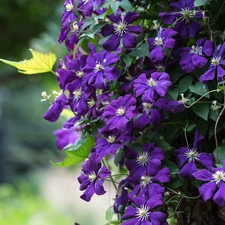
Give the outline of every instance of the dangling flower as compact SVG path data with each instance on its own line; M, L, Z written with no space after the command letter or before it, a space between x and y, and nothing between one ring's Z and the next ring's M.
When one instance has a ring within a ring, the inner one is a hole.
M82 199L89 202L94 194L101 195L105 194L106 193L103 187L103 183L106 178L110 175L110 171L108 170L106 166L101 167L101 163L97 158L96 154L92 152L88 159L84 164L82 168L82 172L84 172L78 178L79 183L81 184L80 186L80 190L85 190L85 191L81 196Z

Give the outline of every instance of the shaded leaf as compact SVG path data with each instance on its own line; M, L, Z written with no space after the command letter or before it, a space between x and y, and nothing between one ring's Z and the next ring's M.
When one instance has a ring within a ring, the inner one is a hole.
M84 139L78 139L75 143L74 145L70 145L67 147L65 148L68 149L63 151L67 154L67 156L63 161L59 163L51 162L52 165L60 167L65 167L74 165L85 160L89 155L91 150L94 146L95 145L95 141L93 137L89 134L88 133Z
M193 106L193 110L195 113L197 115L203 119L207 121L209 113L209 105L207 104L196 104Z
M207 85L200 82L198 82L194 85L190 85L189 90L192 92L201 96L205 94L209 91ZM209 98L209 95L204 96L207 98Z

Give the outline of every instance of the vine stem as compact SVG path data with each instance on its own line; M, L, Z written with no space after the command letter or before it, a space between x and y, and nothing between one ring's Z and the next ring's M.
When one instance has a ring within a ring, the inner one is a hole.
M225 110L225 89L224 92L224 102L223 107L217 118L214 129L214 134L216 149L216 164L218 164L218 147L219 149L218 145L217 132L218 121L219 123L220 118L224 112Z
M167 187L165 188L167 189L173 193L183 198L192 199L196 199L200 197L200 195L194 197L190 196L182 195L182 194L175 191L174 190Z
M187 135L187 128L189 123L187 122L186 126L184 130L184 134L187 146L189 149L189 145Z
M110 173L109 177L116 191L118 191L118 189L116 185L116 183L113 178L111 174ZM104 161L103 159L102 162L108 169L109 167L109 166L106 160Z
M190 105L188 106L187 107L184 103L185 108L190 108L195 104L201 100L202 98L211 93L216 92L220 92L220 89L214 89L216 90L212 90L204 94L198 99Z

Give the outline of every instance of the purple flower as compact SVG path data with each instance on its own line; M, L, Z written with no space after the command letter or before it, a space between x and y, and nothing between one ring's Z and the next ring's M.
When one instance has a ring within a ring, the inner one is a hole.
M112 24L108 24L104 26L101 30L103 36L105 37L110 36L108 40L103 44L103 48L107 50L108 51L112 51L116 50L119 46L120 42L120 39L122 39L123 47L126 48L133 48L137 46L136 34L138 34L142 32L140 26L129 25L139 18L139 14L135 12L128 12L124 15L126 16L121 16L121 14L117 14L116 17L113 13L107 17L114 23Z
M200 82L206 82L204 81L214 80L215 78L216 77L218 81L222 80L222 79L225 75L225 71L223 67L225 66L225 43L222 44L224 45L221 45L217 46L214 52L213 57L211 60L211 63L209 68L200 78Z
M158 126L163 120L163 116L157 108L157 101L155 102L150 103L148 102L143 102L141 108L142 112L140 116L135 120L134 125L134 129L136 129L139 131L143 130L145 127L151 123L152 123L154 127Z
M114 155L118 149L122 147L127 141L131 140L130 132L128 131L124 131L126 132L122 133L117 129L113 129L112 131L104 132L104 139L103 137L99 137L96 142L96 153L98 154L99 158L100 159L104 158L107 154L112 154Z
M187 72L188 73L193 72L196 67L201 68L206 64L208 60L204 57L212 55L214 49L214 45L212 41L205 39L201 39L196 42L196 46L182 48L181 51L181 58L179 63L183 71Z
M66 104L68 103L68 100L64 93L61 94L57 97L53 103L49 108L47 112L44 114L43 118L51 122L55 122L59 117Z
M57 147L61 150L69 144L73 144L77 139L81 137L81 134L73 127L69 128L71 129L60 129L55 131L54 134L56 136L57 140Z
M135 104L136 104L136 100L132 95L128 94L123 97L121 95L117 100L113 100L110 104L105 107L104 112L102 116L106 119L106 123L109 127L110 130L116 128L123 131L129 121L136 116L138 112L137 112Z
M156 211L152 211L154 210L163 204L162 196L160 195L156 195L151 198L147 200L144 198L140 197L134 198L133 196L131 200L134 204L127 207L126 212L122 217L123 223L122 221L121 225L149 225L153 224L156 225L164 224L162 225L168 224L166 221L166 214Z
M133 177L131 173L132 178L131 179L135 180L138 182L135 186L133 190L130 194L134 196L144 197L147 199L148 199L157 194L163 194L165 190L164 191L164 187L161 186L161 183L169 182L170 180L171 174L168 168L164 168L160 170L155 174L152 173L140 176Z
M172 101L166 98L160 98L160 99L155 102L157 103L155 103L157 107L163 109L165 111L169 111L175 114L178 113L183 112L185 109L185 107L182 101Z
M174 37L177 33L177 32L171 29L166 28L162 28L160 27L158 34L156 38L150 38L149 37L148 42L150 46L150 58L153 63L160 63L163 61L164 57L164 49L166 48L170 49L174 48L175 43L175 39L173 39L173 35Z
M58 78L59 83L61 88L64 89L66 88L66 85L72 82L75 82L77 86L85 84L83 80L84 72L83 70L86 65L87 55L83 55L79 58L73 59L66 62L61 68L57 70Z
M101 10L98 10L100 5L105 2L103 1L105 0L81 0L83 1L79 1L78 7L78 11L84 18L88 16L91 16L93 12L97 11L99 15L100 14L104 12L105 11Z
M146 74L142 73L134 82L134 90L135 94L137 97L141 95L142 95L142 101L145 102L153 102L158 96L165 97L169 88L170 87L172 83L171 84L170 78L168 74L164 72L156 72L152 73L150 78L147 78Z
M211 199L217 204L221 206L225 207L225 197L224 193L225 189L225 159L223 162L223 167L221 168L214 168L204 169L194 172L192 176L198 180L204 181L203 185L199 187L199 192L202 197L205 201Z
M197 167L197 163L207 168L212 167L214 164L213 160L214 160L213 154L211 153L199 153L197 148L199 143L200 142L205 138L202 136L196 131L194 141L193 148L186 147L182 147L179 149L175 151L177 158L178 165L180 169L179 173L184 179L188 179L193 178L192 175L192 174L198 170Z
M108 53L104 50L101 51L93 54L88 57L86 67L84 68L84 72L86 72L85 79L87 80L88 84L92 85L96 88L104 89L106 86L106 82L115 80L119 77L120 73L117 67L113 66L119 59L120 58L116 55L111 53Z
M166 24L174 24L174 30L176 30L181 36L181 37L186 39L190 36L191 37L196 37L197 34L202 30L202 26L197 22L196 23L195 19L199 19L203 17L202 12L199 10L195 10L194 7L194 0L180 0L177 2L173 2L169 5L174 9L174 12L164 13L159 13L159 15Z
M66 38L68 34L71 30L71 25L78 17L75 15L74 10L76 6L76 0L66 0L64 4L64 12L62 16L62 26L59 38L58 39L58 40L61 44Z
M101 163L97 158L96 154L95 153L91 153L88 160L84 163L82 169L83 173L78 178L78 180L80 184L80 189L81 191L85 190L85 191L81 196L82 199L86 201L90 201L91 197L95 194L100 195L102 195L106 193L103 187L103 183L106 178L110 175L110 172L105 165L101 169Z
M136 152L138 151L132 149L127 146L124 146L124 147L125 158L127 159L126 164L127 169L129 170L133 177L152 174L156 174L160 169L161 165L161 161L165 158L165 156L161 148L155 146L155 142L150 144L144 144L143 147L143 151L141 152Z

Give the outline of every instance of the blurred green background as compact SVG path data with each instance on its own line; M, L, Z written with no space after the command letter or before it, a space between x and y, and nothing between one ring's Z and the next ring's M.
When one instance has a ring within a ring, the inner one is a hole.
M99 205L99 197L94 197L92 204L84 202L78 198L81 193L77 181L77 177L80 172L80 165L76 168L62 169L51 166L50 161L59 161L65 155L57 150L53 133L55 129L60 129L64 120L61 119L55 123L49 123L42 118L48 107L48 103L40 101L42 91L46 91L50 93L54 90L58 90L56 78L51 74L46 74L30 76L17 73L16 69L1 63L0 68L0 177L0 224L7 225L62 225L73 224L78 221L81 225L97 225L104 224L104 211L111 205L110 201L111 197L107 196L103 200L101 196L101 205ZM60 30L60 18L63 11L63 5L64 1L48 0L0 0L0 58L16 61L20 61L31 57L29 48L42 52L46 52L50 51L56 54L58 59L66 55L67 51L64 45L60 45L57 41ZM94 211L98 205L98 212Z

